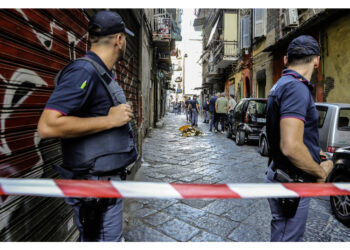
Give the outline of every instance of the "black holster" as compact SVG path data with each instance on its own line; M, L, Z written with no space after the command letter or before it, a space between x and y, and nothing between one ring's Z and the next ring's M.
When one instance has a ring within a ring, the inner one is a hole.
M299 196L298 198L280 198L278 199L282 210L283 216L287 218L292 218L295 216L300 200Z
M295 198L278 198L281 209L284 217L289 218L293 218L295 215L300 201L299 197ZM295 180L289 177L290 176L280 169L276 169L275 176L274 174L274 179L279 181L283 183L300 182L300 180Z
M85 236L93 241L98 238L103 221L102 216L108 205L116 204L116 198L81 198L81 206L79 210L79 220L83 227Z

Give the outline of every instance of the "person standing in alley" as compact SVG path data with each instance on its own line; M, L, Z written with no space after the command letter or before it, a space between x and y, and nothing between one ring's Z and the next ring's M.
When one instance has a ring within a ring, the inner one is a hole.
M57 76L55 80L56 86L45 107L38 124L38 133L41 138L61 138L63 165L55 168L64 179L107 180L119 181L126 178L126 167L134 162L138 155L130 122L133 117L132 108L127 104L123 90L115 80L115 76L112 72L114 65L125 57L127 35L134 36L132 32L126 28L123 20L117 12L103 10L96 13L89 22L88 31L91 44L91 48L84 57L74 61L63 69ZM122 241L122 219L123 201L119 198L102 199L98 198L67 198L66 202L73 207L75 215L75 221L80 233L80 241Z
M216 100L215 106L215 110L218 115L219 121L221 125L221 129L220 132L223 133L224 133L225 127L225 122L227 118L227 114L228 100L225 96L225 92L224 91L221 95L221 97Z
M192 117L191 125L194 126L198 127L198 120L199 108L199 104L197 100L197 96L195 95L194 94L193 99L189 105L189 109L191 110L191 119Z
M210 98L206 97L203 103L203 105L204 119L203 123L209 123L209 99Z
M230 112L230 111L234 110L235 107L237 103L236 102L234 98L234 95L230 95L228 101L228 107L227 107L229 114Z
M214 125L214 129L216 133L217 131L217 123L218 119L217 118L217 114L215 109L215 105L216 101L221 95L220 93L216 93L216 95L212 96L209 101L209 110L211 118L210 119L210 128L209 130L211 133Z
M190 116L189 104L191 103L191 97L187 97L189 98L185 101L185 104L186 118L189 123L191 121Z
M269 183L276 182L325 182L326 178L333 168L333 164L331 160L321 161L320 155L323 154L319 146L318 121L318 115L312 95L313 86L310 82L313 71L319 67L320 59L320 49L318 43L313 37L307 35L303 35L292 40L287 49L287 54L284 58L284 63L287 68L282 73L282 77L278 80L269 93L267 105L267 138L270 146L269 165L265 182ZM302 241L305 230L308 213L310 198L278 198L268 199L270 206L272 216L271 227L271 241Z

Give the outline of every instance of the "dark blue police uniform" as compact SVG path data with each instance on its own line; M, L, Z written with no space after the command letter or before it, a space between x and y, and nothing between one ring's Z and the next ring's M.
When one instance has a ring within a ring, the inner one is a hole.
M205 99L203 102L202 108L203 106L204 116L204 123L210 122L209 121L209 112L208 114L209 110L209 105Z
M113 103L111 98L104 86L95 68L90 62L78 60L74 62L65 69L61 77L57 86L47 102L45 109L50 109L55 110L69 116L86 117L95 117L108 115L109 110ZM83 207L82 199L72 198L67 198L67 203L73 207L75 214L75 220L80 233L80 241L120 241L122 238L122 213L123 203L122 199L102 199L101 204L91 204L90 208ZM75 158L67 152L65 155L64 147L69 146L74 140L79 143L79 139L74 138L72 139L62 139L63 162L66 169L73 169L71 179L77 179L100 180L121 180L120 175L116 173L115 165L120 159L118 154L112 154L106 155L82 162L78 165L70 158ZM95 212L93 215L89 214L83 216L95 216L97 219L96 224L91 227L87 228L82 225L82 213L90 213ZM86 56L96 62L104 68L111 78L115 78L112 73L94 52L88 51ZM79 169L86 170L92 169L93 166L96 169L103 169L112 170L107 174L96 174L89 171L78 171Z
M196 99L192 99L190 103L192 107L191 112L191 122L192 126L198 126L198 117L197 104L199 104L197 100Z
M275 141L279 141L280 130L279 129L279 123L280 119L289 118L295 118L304 122L304 130L303 141L315 161L320 164L320 153L318 129L318 115L312 95L312 84L306 80L303 76L292 70L286 69L281 77L271 90L268 97L267 112L267 119L274 123L276 126L271 133L277 138ZM301 241L305 230L309 206L310 198L301 198L296 214L293 218L285 218L281 210L278 199L268 199L269 201L272 214L271 229L271 241ZM275 169L279 163L272 162L268 170L265 182L269 183L278 182L274 179ZM314 177L306 175L308 173L299 173L309 178L311 182ZM275 153L279 150L279 143L275 148L271 149ZM293 170L299 171L297 168Z

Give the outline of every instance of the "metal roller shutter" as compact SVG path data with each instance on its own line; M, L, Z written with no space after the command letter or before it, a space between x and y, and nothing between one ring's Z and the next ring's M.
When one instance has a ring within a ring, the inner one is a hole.
M53 89L53 80L57 72L71 60L84 54L87 49L87 37L86 28L88 24L88 18L81 9L66 9L62 10L54 9L41 9L37 10L29 9L8 9L0 11L0 118L1 131L0 146L0 177L40 178L53 178L57 176L51 165L61 163L61 156L59 140L49 140L41 141L37 133L37 123L43 108ZM0 203L0 241L57 241L76 240L77 232L73 222L71 208L65 204L63 199L35 197L8 197L4 202Z
M141 109L142 111L141 88L141 83L139 79L139 57L140 35L139 28L140 30L140 25L133 14L131 10L125 10L117 9L116 12L121 15L127 26L135 35L134 37L127 35L127 49L124 61L116 63L116 70L117 78L118 82L123 89L125 93L127 100L132 103L132 106L135 118L131 122L132 126L135 136L135 140L137 143L139 138L139 133L138 129L141 125L142 121ZM139 156L141 154L141 145L138 145Z

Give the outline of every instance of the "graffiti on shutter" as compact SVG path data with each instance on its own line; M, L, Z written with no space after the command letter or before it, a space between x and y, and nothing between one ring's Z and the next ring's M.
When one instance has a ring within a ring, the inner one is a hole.
M265 9L254 9L254 38L256 37L260 37L265 35Z
M63 10L53 9L1 9L0 14L0 144L0 177L47 178L58 177L52 168L52 164L61 164L61 153L59 141L54 139L41 140L37 132L37 124L42 111L53 89L53 80L57 72L71 60L86 53L88 36L86 29L89 21L81 9L67 9ZM63 199L57 199L37 197L10 197L0 202L0 241L62 241L76 238L76 227L67 227L73 215L71 208L65 204Z

